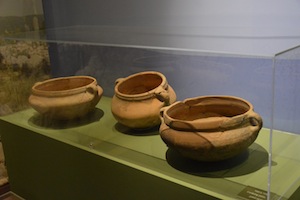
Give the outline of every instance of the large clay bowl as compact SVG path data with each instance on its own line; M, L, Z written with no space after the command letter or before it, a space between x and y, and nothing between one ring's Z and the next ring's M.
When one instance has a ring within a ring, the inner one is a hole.
M135 129L146 129L160 125L160 109L165 106L167 106L176 101L176 95L173 89L168 83L166 77L162 73L154 71L146 71L134 74L133 74L125 78L120 78L116 80L115 93L112 99L111 110L113 115L118 122L123 125L130 128Z
M184 156L195 160L204 161L218 161L227 159L237 155L243 152L255 141L262 126L262 119L258 114L254 112L252 104L245 100L237 97L229 96L204 96L202 97L191 98L181 102L177 102L167 107L161 109L161 118L162 122L160 128L160 135L163 141L171 148L175 149Z
M33 108L41 114L50 118L55 119L64 120L68 120L83 117L89 112L93 110L100 99L103 93L103 89L98 85L96 79L92 77L88 76L71 76L69 77L63 77L50 79L45 81L36 83L32 88L31 94L29 98L29 102Z

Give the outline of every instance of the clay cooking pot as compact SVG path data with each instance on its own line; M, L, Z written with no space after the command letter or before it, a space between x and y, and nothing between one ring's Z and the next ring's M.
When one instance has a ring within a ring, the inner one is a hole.
M160 109L165 106L169 105L176 101L176 95L174 91L167 81L165 76L162 73L154 71L145 71L147 72L142 72L131 75L125 78L120 78L116 80L115 91L112 101L111 107L112 113L116 120L121 124L133 129L145 129L150 128L156 126L160 124Z
M32 88L32 92L29 98L29 102L33 108L41 114L54 119L60 119L67 120L82 117L95 108L96 105L99 101L103 93L103 89L98 85L96 79L92 77L88 76L73 76L69 77L63 77L50 79L45 81L36 83Z
M161 118L162 122L160 128L160 135L163 141L171 148L175 149L184 156L199 161L217 161L227 159L237 155L244 151L255 141L262 126L262 119L259 114L255 113L251 103L241 98L230 96L203 96L194 98L187 99L181 102L177 102L167 107L161 109Z

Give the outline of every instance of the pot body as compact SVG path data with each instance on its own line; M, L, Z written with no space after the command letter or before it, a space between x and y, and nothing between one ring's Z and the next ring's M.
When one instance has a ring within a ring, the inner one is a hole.
M163 141L171 148L175 149L184 156L199 161L218 161L227 159L236 156L244 151L255 141L262 126L262 119L258 113L254 112L252 104L245 100L237 97L229 96L205 96L188 99L182 102L177 102L172 105L165 108L161 109L161 118L162 122L160 128L160 135Z
M50 79L45 81L36 83L32 88L32 92L29 98L29 102L32 107L41 114L45 116L53 119L64 120L69 120L85 116L88 112L92 111L101 98L103 93L103 89L98 85L96 79L92 77L88 76L72 76L70 77L63 77Z
M176 101L176 95L174 91L170 85L168 85L167 81L164 75L158 72L152 71L147 71L134 74L125 78L121 78L116 80L115 93L112 99L111 110L113 115L118 122L130 128L135 129L145 129L150 128L156 126L160 124L160 109L165 106L169 105Z

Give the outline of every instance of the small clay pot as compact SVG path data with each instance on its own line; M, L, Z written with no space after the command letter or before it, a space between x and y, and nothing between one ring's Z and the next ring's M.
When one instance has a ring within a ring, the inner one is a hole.
M89 112L93 110L100 99L103 93L103 89L98 85L96 79L92 77L88 76L72 76L70 77L63 77L50 79L45 81L36 83L32 88L31 94L29 98L29 102L32 107L41 114L52 119L67 120L83 117Z
M131 75L125 78L120 78L116 80L115 93L112 99L111 110L113 115L117 121L121 124L133 129L145 129L160 125L160 109L165 106L169 105L176 101L176 95L174 91L167 81L165 76L161 73L154 71L145 71L147 72L142 72Z
M227 159L237 155L244 151L255 141L262 126L262 119L259 114L254 112L252 104L245 100L237 97L229 96L204 96L187 99L181 102L177 102L167 107L161 109L161 118L162 122L160 128L160 135L163 141L171 148L175 149L184 156L199 161L218 161Z

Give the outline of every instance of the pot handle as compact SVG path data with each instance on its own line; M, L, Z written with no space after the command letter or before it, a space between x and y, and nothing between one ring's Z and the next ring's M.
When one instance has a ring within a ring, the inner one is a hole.
M119 78L115 80L115 85L116 85L120 82L124 80L126 78Z
M160 133L164 132L165 130L169 129L169 128L168 124L167 126L164 120L164 111L170 106L165 106L167 107L162 107L160 110L160 114L159 115L161 122L160 129Z
M167 105L166 107L162 107L160 110L160 115L159 116L162 122L163 122L164 118L163 119L164 113L164 112L168 107Z
M90 86L86 88L86 92L88 92L92 94L98 94L96 95L101 96L103 92L103 89L98 85L90 85Z
M170 97L168 91L167 91L161 86L160 86L154 91L156 92L154 92L157 99L162 102L165 102L166 105L170 105Z
M103 88L98 85L97 84L97 88L98 96L101 96L103 93Z
M262 128L263 122L261 116L257 113L253 111L254 112L249 113L248 117L250 125L253 127L251 128L257 129L258 129L258 130Z

